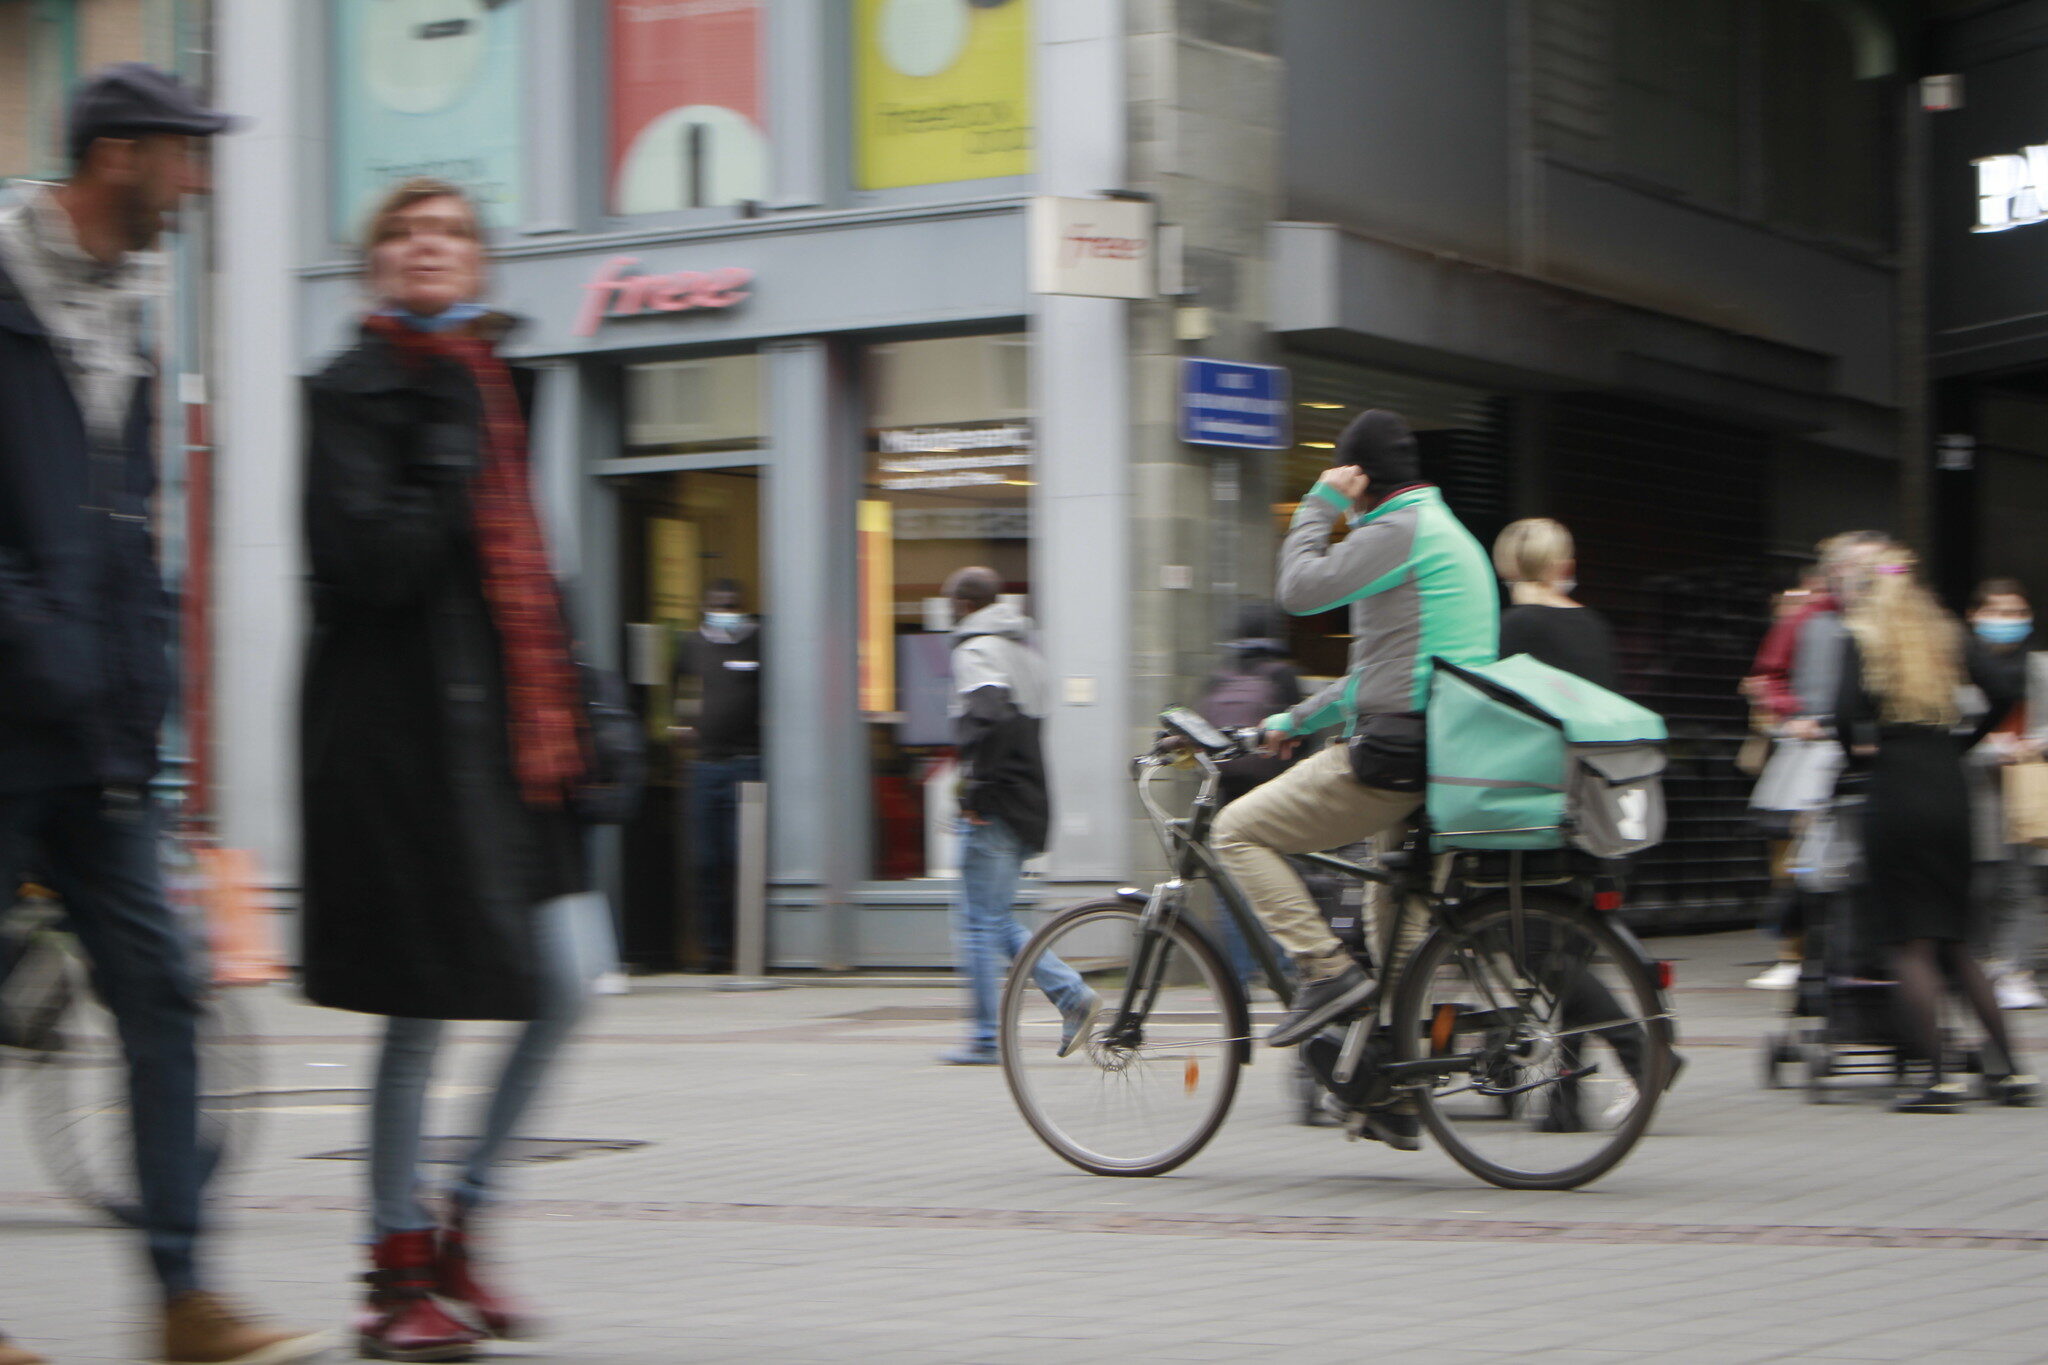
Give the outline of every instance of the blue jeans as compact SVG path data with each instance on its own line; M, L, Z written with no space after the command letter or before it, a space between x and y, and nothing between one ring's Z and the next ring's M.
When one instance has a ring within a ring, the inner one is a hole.
M194 943L166 900L161 873L158 812L146 798L135 804L109 803L95 786L0 796L0 894L11 900L18 884L31 872L61 897L69 924L91 963L94 987L117 1024L127 1068L137 1179L149 1259L167 1297L200 1287L194 1252L201 1224L201 1193L213 1162L200 1143L196 1043L201 991Z
M720 760L700 760L691 768L689 803L700 947L714 965L730 964L734 943L738 794L739 783L762 781L762 759L756 754Z
M954 911L954 937L958 964L969 988L969 1044L985 1051L995 1047L997 1014L1004 975L1030 935L1012 911L1026 850L1008 825L993 817L983 824L965 824L962 844L960 897ZM1070 1012L1086 1000L1089 988L1074 970L1050 954L1040 960L1034 980L1060 1010Z
M449 1193L472 1208L488 1197L496 1163L533 1098L548 1067L582 1013L589 979L579 948L585 937L575 924L584 896L567 896L538 906L538 950L545 973L541 1016L521 1025L482 1113L479 1132ZM424 1201L425 1185L419 1167L426 1093L447 1021L394 1017L388 1021L378 1066L370 1113L370 1171L373 1236L434 1228L438 1222Z

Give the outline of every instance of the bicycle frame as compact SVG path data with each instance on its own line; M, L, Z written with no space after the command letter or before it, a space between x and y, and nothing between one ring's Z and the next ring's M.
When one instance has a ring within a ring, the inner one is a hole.
M1219 806L1220 766L1212 755L1198 747L1187 752L1204 776L1188 817L1174 817L1154 796L1150 784L1178 760L1155 753L1134 761L1140 799L1166 854L1171 877L1155 886L1146 899L1131 967L1118 1008L1104 1035L1133 1041L1165 982L1157 968L1165 937L1162 930L1181 909L1179 893L1193 880L1206 878L1243 935L1265 979L1283 1004L1291 1005L1295 991L1244 892L1221 865L1208 840ZM1462 926L1463 897L1436 895L1411 868L1389 874L1324 852L1299 855L1302 860L1369 883L1393 887L1397 904L1418 893L1428 904L1431 924L1450 936L1494 1010L1523 1007L1540 986L1530 981L1495 981L1493 968L1468 940ZM1471 1057L1448 1056L1404 1063L1382 1063L1380 1069L1391 1083L1412 1082L1471 1063ZM1344 1080L1393 993L1391 980L1370 1014L1354 1022L1345 1049ZM1637 1023L1668 1028L1669 1008L1646 1020L1615 1020L1572 1030L1576 1033ZM1624 925L1610 921L1624 943L1647 965L1650 957ZM1233 992L1235 1008L1248 1034L1249 1005L1240 988ZM1518 870L1506 891L1519 906L1522 890ZM1248 1035L1239 1041L1239 1059L1248 1063L1253 1053ZM1190 929L1206 935L1208 926L1190 920Z

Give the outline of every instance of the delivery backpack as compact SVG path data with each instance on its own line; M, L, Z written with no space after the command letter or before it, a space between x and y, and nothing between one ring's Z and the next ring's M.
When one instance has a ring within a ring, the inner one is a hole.
M1598 857L1617 858L1654 846L1664 835L1666 814L1661 785L1667 734L1662 717L1622 696L1525 654L1487 665L1463 668L1436 658L1427 714L1428 812L1435 847L1442 849L1533 850L1574 846Z

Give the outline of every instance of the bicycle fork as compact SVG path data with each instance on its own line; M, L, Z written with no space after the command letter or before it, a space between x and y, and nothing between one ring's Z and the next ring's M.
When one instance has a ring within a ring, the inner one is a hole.
M1142 1044L1139 1021L1149 1016L1165 978L1165 958L1168 940L1164 930L1170 924L1174 901L1186 883L1177 877L1154 885L1134 931L1135 941L1131 963L1113 1020L1103 1034L1107 1042L1133 1047Z

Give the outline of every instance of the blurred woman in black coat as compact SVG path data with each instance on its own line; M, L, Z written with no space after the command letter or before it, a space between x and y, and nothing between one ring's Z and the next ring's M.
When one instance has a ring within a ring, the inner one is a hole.
M569 795L588 769L582 702L562 608L529 494L524 416L515 378L495 350L506 320L477 306L484 261L476 209L458 188L440 181L410 181L391 191L370 220L369 281L377 300L356 343L307 384L309 454L304 492L313 617L302 705L304 958L307 995L319 1004L389 1016L371 1110L370 1167L376 1270L358 1329L364 1354L397 1359L454 1358L484 1335L515 1335L522 1315L478 1283L469 1261L469 1218L486 1195L496 1160L578 1012L584 991L574 951L573 896L590 886ZM484 1110L479 1136L444 1207L424 1202L419 1153L424 1096L446 1019L527 1020Z
M1902 1094L1895 1107L1904 1112L1954 1112L1966 1096L1963 1085L1946 1079L1938 1018L1945 982L1959 991L1988 1036L1987 1082L2007 1103L2033 1103L2038 1084L2019 1064L1990 984L1966 948L1971 870L1971 815L1962 755L2000 720L2014 699L1982 672L1974 679L1993 703L1974 734L1960 734L1959 692L1966 678L1963 636L1956 623L1915 576L1916 558L1901 546L1883 547L1845 583L1849 635L1836 710L1837 732L1854 770L1869 775L1864 820L1864 896L1875 939L1891 950L1905 1044L1931 1065L1930 1083L1922 1092Z

